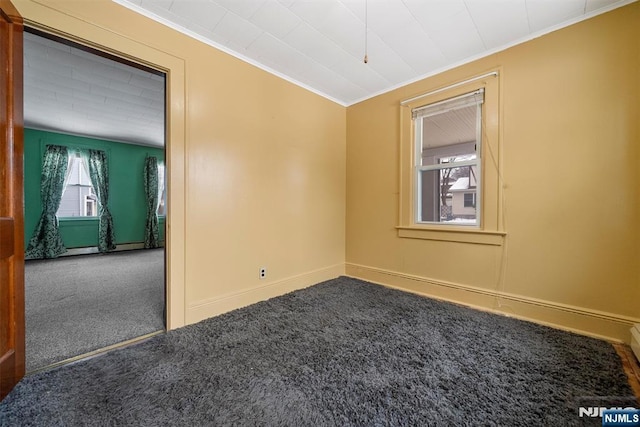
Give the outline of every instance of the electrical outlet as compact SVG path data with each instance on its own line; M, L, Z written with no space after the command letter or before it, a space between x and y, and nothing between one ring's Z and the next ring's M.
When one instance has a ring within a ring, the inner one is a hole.
M266 278L266 267L261 267L259 270L259 279L263 279Z

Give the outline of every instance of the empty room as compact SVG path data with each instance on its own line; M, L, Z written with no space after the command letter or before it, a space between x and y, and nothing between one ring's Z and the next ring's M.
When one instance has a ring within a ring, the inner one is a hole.
M72 1L2 0L3 92L3 127L0 219L2 272L0 358L0 425L606 425L607 419L639 423L640 237L640 2L615 0L513 1L322 0L172 1L120 0ZM22 124L23 28L67 40L161 72L166 76L166 332L61 366L25 375L24 314L24 243L28 216L24 210L28 129Z
M32 30L24 34L24 132L25 303L26 372L34 372L133 339L164 330L164 229L165 217L164 118L165 112L164 77L162 73L114 60L106 55L62 39L53 39ZM105 173L108 185L103 188L98 175L91 176L91 169ZM56 211L57 225L41 220L50 211ZM104 170L96 166L99 159L106 159ZM107 196L106 204L98 198Z

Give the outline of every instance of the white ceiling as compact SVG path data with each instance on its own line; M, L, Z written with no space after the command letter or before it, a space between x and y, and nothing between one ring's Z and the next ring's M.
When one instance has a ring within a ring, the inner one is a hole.
M112 0L120 4L344 105L349 105L543 34L629 3L635 0ZM368 50L368 63L364 65L365 43L365 27Z
M367 0L368 65L363 63L365 48L365 0L113 0L121 4L343 105L349 105L578 21L629 3L634 0ZM164 146L164 77L61 43L25 32L24 49L24 104L25 126L34 128L152 146Z
M24 36L24 121L26 127L143 145L164 147L164 120L165 108L164 77L81 49L26 32Z

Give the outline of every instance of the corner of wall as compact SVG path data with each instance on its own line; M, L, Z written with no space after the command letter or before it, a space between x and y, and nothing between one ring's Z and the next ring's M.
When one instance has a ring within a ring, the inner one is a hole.
M186 323L190 324L234 310L243 307L317 284L344 275L345 271L345 264L334 265L290 277L263 285L263 286L243 291L230 293L209 299L192 303L187 306L186 319Z

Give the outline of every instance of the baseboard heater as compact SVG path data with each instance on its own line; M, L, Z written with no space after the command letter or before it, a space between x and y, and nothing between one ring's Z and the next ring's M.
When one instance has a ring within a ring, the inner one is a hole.
M59 257L78 255L97 254L99 252L97 247L84 247L80 248L73 248L66 250L68 251L63 254ZM113 252L140 249L144 249L144 243L131 243L127 244L118 244ZM164 247L164 241L160 242L160 247Z
M631 347L633 352L638 360L640 361L640 324L635 324L631 329Z

